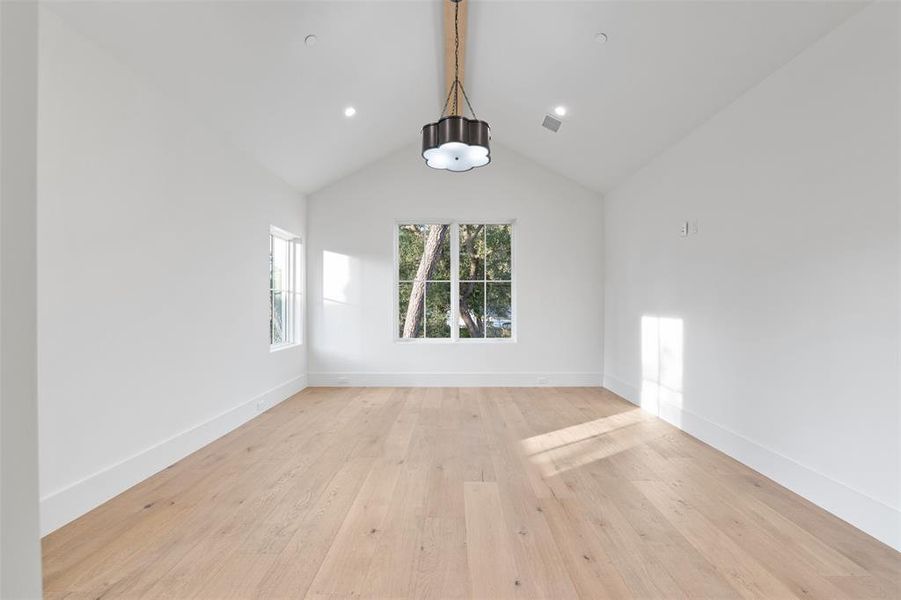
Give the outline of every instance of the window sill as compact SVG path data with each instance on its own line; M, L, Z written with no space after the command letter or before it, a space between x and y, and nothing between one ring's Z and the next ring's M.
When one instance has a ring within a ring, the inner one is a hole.
M515 337L510 338L459 338L455 340L450 338L411 338L407 339L401 338L395 338L393 343L404 345L420 345L437 344L441 345L458 344L515 344L517 341Z
M275 345L270 345L270 353L274 353L279 352L283 350L286 350L303 346L303 342L299 342L295 343Z

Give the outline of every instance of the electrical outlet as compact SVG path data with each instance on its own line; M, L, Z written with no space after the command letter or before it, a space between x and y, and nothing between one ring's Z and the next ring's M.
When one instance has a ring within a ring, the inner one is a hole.
M342 385L346 385L350 383L350 381L349 377L343 376L339 376L337 379L338 384Z
M548 378L546 377L538 377L537 380L537 384L540 385L547 385L548 383Z
M689 231L690 235L697 235L698 233L698 221L693 219L690 223Z

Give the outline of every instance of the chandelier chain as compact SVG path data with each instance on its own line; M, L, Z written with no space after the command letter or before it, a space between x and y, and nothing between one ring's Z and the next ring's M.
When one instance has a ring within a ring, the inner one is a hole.
M455 5L454 25L455 43L455 50L454 79L448 92L446 100L441 112L441 117L445 116L452 94L454 99L453 104L453 111L454 115L459 115L459 105L458 100L459 92L462 91L466 103L474 119L477 119L476 115L463 85L459 78L459 23L458 21L460 1L451 0Z
M458 82L466 103L474 119L477 119L477 117L466 93L465 88L462 84Z
M455 42L455 69L454 73L455 77L454 82L454 114L459 115L458 106L459 67L459 36L458 23L459 7L460 3L456 1L455 6L454 24Z

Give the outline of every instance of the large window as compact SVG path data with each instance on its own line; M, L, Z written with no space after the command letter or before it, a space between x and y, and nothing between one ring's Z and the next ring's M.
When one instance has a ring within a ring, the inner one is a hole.
M513 281L513 225L509 223L419 223L398 225L396 230L397 282L397 338L401 340L429 339L462 340L510 340L514 338Z
M303 262L301 242L299 237L272 226L269 239L270 255L269 267L270 295L270 345L273 350L300 344L302 331L302 270Z

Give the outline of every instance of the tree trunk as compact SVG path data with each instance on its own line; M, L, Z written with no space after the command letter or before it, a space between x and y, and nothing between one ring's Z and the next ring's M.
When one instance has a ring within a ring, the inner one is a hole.
M460 289L459 304L459 313L467 328L471 337L476 338L483 337L482 328L482 323L471 314L468 308L467 303L475 289L475 283L471 282L465 285L465 289ZM482 230L483 226L479 225L469 238L465 242L462 254L470 258L468 279L473 279L476 275L477 261L472 259L472 249Z
M408 302L402 337L407 338L415 337L422 323L424 310L424 302L426 282L430 277L441 256L444 241L446 238L449 225L433 225L429 227L429 231Z
M481 325L473 316L466 305L466 303L474 290L476 283L471 282L466 285L466 291L461 290L460 301L460 315L471 337L476 338L482 337L482 329Z

